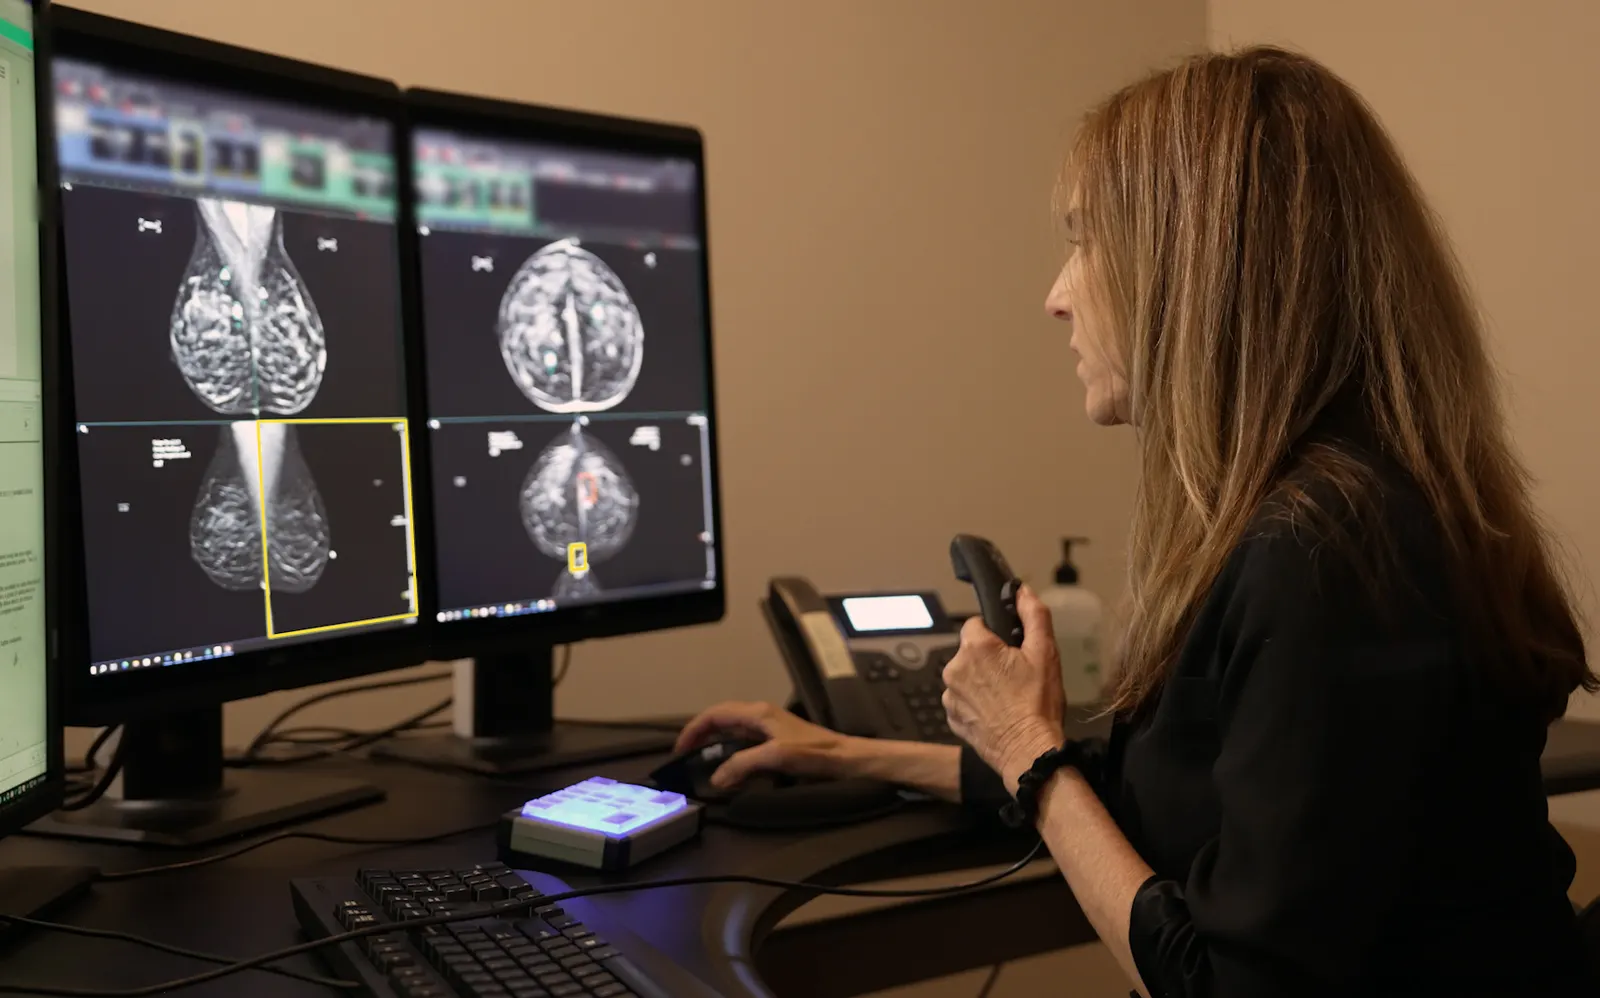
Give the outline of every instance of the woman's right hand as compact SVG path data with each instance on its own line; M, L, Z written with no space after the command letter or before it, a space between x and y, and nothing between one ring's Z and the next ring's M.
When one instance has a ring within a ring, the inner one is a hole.
M756 773L773 772L802 777L830 779L849 776L851 748L857 740L812 723L770 703L750 702L725 702L706 709L686 725L677 739L675 753L685 752L722 737L739 737L761 743L733 754L712 775L713 786L725 789L737 786Z

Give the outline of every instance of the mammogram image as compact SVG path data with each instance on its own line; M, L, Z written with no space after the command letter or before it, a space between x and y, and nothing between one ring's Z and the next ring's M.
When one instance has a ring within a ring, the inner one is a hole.
M212 410L228 415L295 414L308 407L320 388L327 362L325 334L317 309L283 244L281 219L275 208L217 199L198 199L197 242L178 290L171 315L170 341L173 358L190 389Z
M584 543L588 566L605 560L625 546L634 531L640 502L639 493L618 458L604 444L584 433L581 423L577 423L542 450L525 479L519 496L523 523L534 544L546 554L568 563L571 544ZM600 590L591 569L576 573L569 571L562 573L554 594L557 599L596 594Z
M497 331L502 355L512 379L528 399L547 411L579 413L609 409L624 400L635 384L642 363L644 332L639 312L619 277L602 259L582 247L575 238L548 244L530 256L513 276L500 302Z
M190 518L190 548L192 558L216 586L231 590L261 589L268 582L273 591L301 594L315 586L327 564L332 543L324 504L300 451L291 425L242 421L223 426L216 453L208 467ZM268 572L262 576L263 534L260 519L264 507L266 515L265 541Z

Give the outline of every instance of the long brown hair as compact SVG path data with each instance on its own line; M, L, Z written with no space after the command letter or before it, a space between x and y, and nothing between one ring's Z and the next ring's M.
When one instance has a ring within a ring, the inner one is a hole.
M1081 246L1125 362L1143 467L1131 532L1129 605L1112 710L1136 709L1161 687L1197 606L1264 503L1293 481L1321 480L1356 498L1375 487L1371 455L1380 453L1410 474L1433 511L1461 593L1460 615L1505 654L1494 661L1496 676L1554 719L1577 687L1600 688L1587 663L1574 611L1530 501L1528 476L1510 447L1480 324L1446 240L1389 138L1358 94L1325 67L1298 54L1263 46L1231 54L1204 54L1126 87L1090 113L1078 135L1063 186L1076 192ZM1335 404L1352 408L1372 449L1315 445L1312 431ZM1307 490L1299 489L1290 504L1302 513L1319 513Z

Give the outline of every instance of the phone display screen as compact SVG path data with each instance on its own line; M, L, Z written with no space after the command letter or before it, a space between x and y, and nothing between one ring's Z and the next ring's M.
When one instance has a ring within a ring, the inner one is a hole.
M935 616L925 597L919 594L894 594L842 598L840 605L851 630L860 633L922 631L935 630Z

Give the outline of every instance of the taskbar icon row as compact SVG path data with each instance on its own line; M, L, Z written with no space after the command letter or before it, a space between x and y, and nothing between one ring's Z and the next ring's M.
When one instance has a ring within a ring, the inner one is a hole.
M196 661L230 657L235 654L234 645L225 643L162 653L153 655L99 662L89 665L89 674L94 675L133 670L164 667Z
M550 612L557 608L555 600L544 599L535 601L527 601L439 611L435 618L441 623L454 621L495 617L510 617L536 613Z

